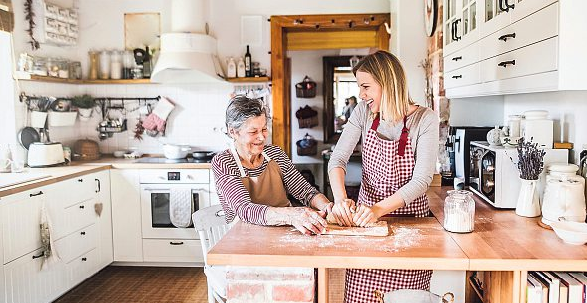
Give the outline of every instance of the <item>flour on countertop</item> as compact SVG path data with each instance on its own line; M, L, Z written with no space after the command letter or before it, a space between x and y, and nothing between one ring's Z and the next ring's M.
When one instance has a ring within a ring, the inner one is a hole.
M421 241L422 237L419 229L402 226L392 226L393 233L389 236L383 237L359 236L323 235L311 236L306 236L301 234L295 229L290 230L278 239L278 243L280 243L279 247L284 247L288 244L298 244L300 248L311 248L317 246L323 248L335 248L344 251L360 251L373 250L385 252L398 252L414 245Z

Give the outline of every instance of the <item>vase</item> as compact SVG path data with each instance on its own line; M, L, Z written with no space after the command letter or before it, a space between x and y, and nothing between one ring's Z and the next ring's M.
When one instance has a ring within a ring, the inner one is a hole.
M89 121L92 115L93 108L78 108L79 117L80 121Z
M520 179L521 183L520 191L517 202L516 209L516 214L520 216L529 217L537 217L541 215L539 196L536 188L538 180L532 180Z

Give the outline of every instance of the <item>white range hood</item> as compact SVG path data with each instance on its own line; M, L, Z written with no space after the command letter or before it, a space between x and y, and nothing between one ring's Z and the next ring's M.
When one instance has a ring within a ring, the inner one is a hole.
M157 83L212 83L225 82L223 73L217 55L217 46L216 39L205 33L204 6L203 0L172 0L172 33L161 34L161 51L151 76L151 81Z

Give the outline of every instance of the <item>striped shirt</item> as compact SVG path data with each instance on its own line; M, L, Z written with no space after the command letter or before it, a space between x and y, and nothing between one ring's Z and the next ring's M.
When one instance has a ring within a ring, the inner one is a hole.
M235 159L230 150L226 150L213 157L212 161L212 166L217 190L220 201L226 215L226 221L231 222L237 216L242 220L249 223L261 225L266 225L266 220L265 215L269 206L255 203L251 200L250 196L241 179L239 169ZM266 145L263 150L269 157L277 163L281 170L283 177L283 182L286 192L290 194L307 206L309 206L313 197L319 193L316 188L309 184L295 167L284 151L277 146L270 145ZM258 177L266 168L268 163L265 158L259 167L253 169L244 168L246 175L252 177Z

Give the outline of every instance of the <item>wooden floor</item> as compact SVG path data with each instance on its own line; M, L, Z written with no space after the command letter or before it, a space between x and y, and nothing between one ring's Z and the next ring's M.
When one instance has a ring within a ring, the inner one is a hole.
M175 303L187 302L194 303L207 303L207 287L206 278L202 268L174 268L152 267L131 267L109 266L57 299L55 303L74 303L82 302L87 303L94 302L141 303L145 302L154 303L162 302Z

